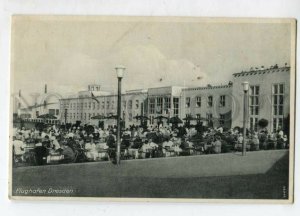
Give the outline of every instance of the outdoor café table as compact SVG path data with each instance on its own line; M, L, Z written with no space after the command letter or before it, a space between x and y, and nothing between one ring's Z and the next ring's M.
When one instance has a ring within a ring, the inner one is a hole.
M64 154L63 156L60 152L50 151L48 156L47 157L47 164L56 163L57 163L62 160L64 159Z
M187 154L192 155L193 154L195 149L193 148L195 147L188 146L190 147L186 147L185 150L189 153Z
M128 150L128 155L132 156L133 159L138 159L139 151L138 149L130 148Z
M165 157L168 157L176 155L175 154L175 152L173 148L167 146L164 148L165 152L164 150Z

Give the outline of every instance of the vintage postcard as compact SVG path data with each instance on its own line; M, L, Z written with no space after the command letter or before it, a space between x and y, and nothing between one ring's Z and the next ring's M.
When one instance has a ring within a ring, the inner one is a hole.
M122 201L225 202L254 202L293 203L293 193L295 102L295 69L296 19L253 19L178 17L51 16L16 15L12 17L11 36L11 56L10 153L10 199L71 199L84 200L88 199Z

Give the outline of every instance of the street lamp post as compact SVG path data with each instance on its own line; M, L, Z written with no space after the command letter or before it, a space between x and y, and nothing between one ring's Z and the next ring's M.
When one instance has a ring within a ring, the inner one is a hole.
M116 162L119 166L120 162L120 151L121 141L120 137L121 133L121 83L124 73L124 72L126 68L123 66L117 66L115 69L117 74L118 82L118 92L117 109L117 149L116 158Z
M64 119L65 122L65 126L67 123L67 113L68 111L66 107L65 109L64 115L65 121Z
M243 117L243 137L242 154L243 156L246 155L246 131L248 116L248 98L249 82L244 82L242 83L244 94L244 100Z

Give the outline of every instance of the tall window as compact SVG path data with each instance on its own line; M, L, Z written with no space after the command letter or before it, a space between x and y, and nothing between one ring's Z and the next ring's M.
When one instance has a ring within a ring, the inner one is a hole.
M169 109L171 108L170 99L169 97L165 97L164 100L164 113L167 114L169 113Z
M162 99L162 97L158 97L157 100L156 113L158 114L162 114L163 97Z
M221 95L220 98L220 105L221 107L225 107L226 103L225 97L226 99L225 95Z
M212 107L213 105L213 96L208 96L208 107Z
M128 103L128 109L132 109L132 100L129 100Z
M249 109L250 119L249 117L250 130L257 131L258 129L258 124L259 106L259 97L260 87L256 85L257 86L250 86L249 99Z
M190 107L190 97L186 97L185 102L185 107L188 108Z
M201 107L201 97L199 96L197 97L196 98L196 107Z
M251 86L250 89L250 93L249 97L250 101L248 102L250 102L249 106L250 110L250 115L255 115L255 116L259 115L259 90L260 90L259 86Z
M111 104L111 109L114 109L114 99Z
M132 113L129 113L129 121L133 121L132 120L133 116L132 118Z
M212 122L212 113L207 113L206 116L208 124L211 124Z
M107 101L106 104L108 110L110 107L110 101Z
M93 102L93 110L94 110L96 106L95 102Z
M125 111L126 107L126 101L124 99L123 104L123 108Z
M201 114L196 114L197 121L198 120L202 119L201 118Z
M89 109L91 109L91 102L89 102Z
M102 101L102 103L101 108L104 109L105 109L105 101Z
M273 131L275 131L283 127L283 123L284 107L284 84L274 84L272 88L272 103L273 111L272 109L273 119Z
M48 113L51 115L55 115L55 109L49 109Z
M135 103L135 108L138 109L139 107L139 100L136 100Z
M149 112L150 114L154 114L155 112L155 98L150 98L149 101Z
M222 125L226 124L225 123L225 115L224 114L220 114L219 124Z
M257 131L258 129L258 118L256 117L250 117L250 130Z
M179 114L179 98L175 97L173 99L173 110L174 116L178 116Z

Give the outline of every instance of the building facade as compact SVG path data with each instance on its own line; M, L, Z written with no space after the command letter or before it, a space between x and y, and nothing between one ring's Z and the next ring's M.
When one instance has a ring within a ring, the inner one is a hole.
M25 94L21 92L21 89L18 94L13 96L12 107L14 116L17 116L22 119L33 120L42 120L39 117L46 114L49 114L53 116L57 119L60 119L61 115L60 108L60 101L63 97L55 92L48 92L47 89L47 85L45 85L45 89L43 93L37 93Z
M156 124L160 122L165 123L167 123L167 118L173 117L175 116L179 117L180 115L180 97L183 87L171 86L166 87L150 88L148 90L148 112L149 122L151 125Z
M190 118L194 120L190 121L195 124L197 120L201 122L205 125L209 125L215 127L223 126L222 127L230 128L231 126L232 97L232 85L231 83L227 85L220 85L216 86L208 85L205 87L200 87L186 88L182 90L181 97L181 116L180 114L181 119L186 119Z
M280 128L283 129L287 126L290 112L290 67L279 67L276 65L267 69L262 68L233 74L233 80L232 95L234 100L232 105L233 109L232 114L232 126L237 126L242 127L243 123L243 98L244 94L242 84L245 81L249 82L249 104L248 111L249 116L248 121L248 128L254 130L258 130L258 121L263 118L269 121L268 127L268 131L275 131Z
M94 120L93 117L98 116L106 117L113 116L117 116L117 95L106 92L100 90L100 86L94 86L88 85L88 91L79 92L77 97L65 98L61 99L60 105L62 112L61 118L61 122L74 124L79 121L83 124L92 124L97 125L101 127L106 127L109 125L116 125L116 118L104 119L99 118ZM135 90L133 91L128 91L122 94L122 98L121 117L125 122L126 127L133 124L137 123L135 116L144 115L147 111L147 104L146 106L147 98L147 90Z
M122 93L121 117L127 128L131 125L138 125L142 122L136 117L148 117L148 124L153 125L160 123L167 124L167 119L176 116L183 120L190 118L191 124L195 124L199 121L208 126L230 128L243 126L243 105L244 95L242 82L249 82L248 101L248 111L247 128L258 131L258 120L263 119L268 120L267 130L274 131L288 127L290 111L290 66L280 67L276 65L269 68L252 69L233 74L233 79L226 85L219 85L215 86L209 85L202 87L187 87L171 86L127 91ZM89 85L86 91L81 91L70 97L61 97L61 95L53 93L47 93L46 85L44 94L33 94L26 97L20 93L14 96L12 102L14 115L24 119L37 120L40 115L47 114L54 115L62 123L75 123L79 121L84 124L91 124L106 127L109 125L116 125L116 118L112 117L117 115L117 95L110 92L102 91L101 85ZM92 118L96 116L101 116L98 118Z

